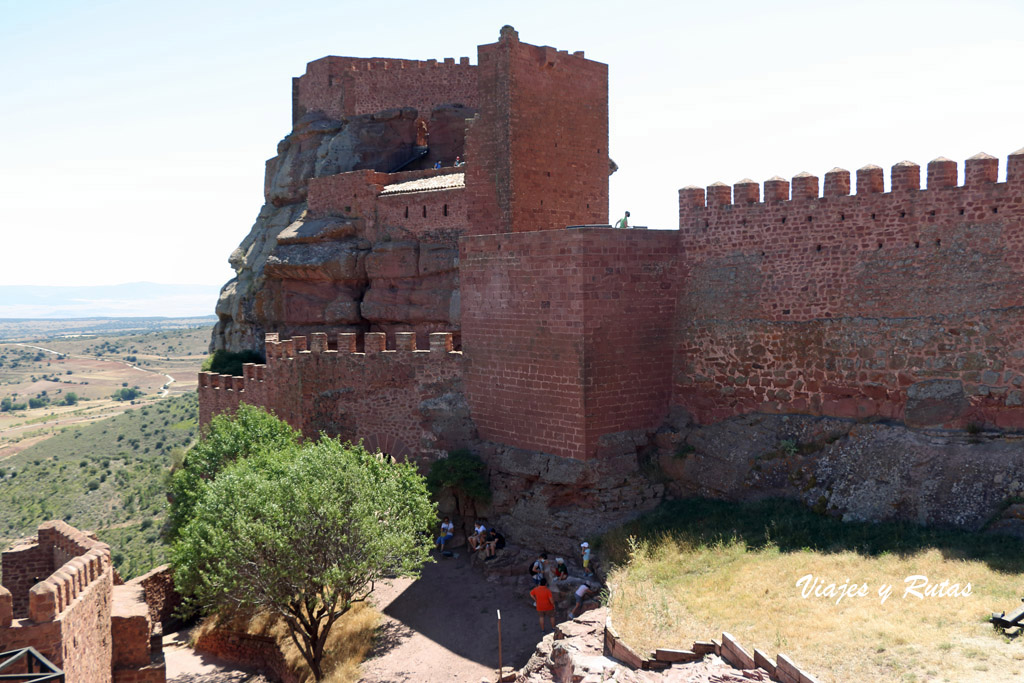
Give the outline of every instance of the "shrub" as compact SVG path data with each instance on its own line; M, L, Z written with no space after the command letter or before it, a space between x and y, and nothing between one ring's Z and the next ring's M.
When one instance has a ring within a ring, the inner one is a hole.
M261 354L252 350L246 350L239 352L234 352L221 349L213 352L204 362L201 369L210 372L239 376L243 374L242 366L246 363L261 363L265 362Z
M467 450L451 451L448 456L432 463L427 478L428 487L436 494L445 489L450 489L457 498L463 496L477 502L488 503L491 499L491 493L486 474L486 466L480 458Z

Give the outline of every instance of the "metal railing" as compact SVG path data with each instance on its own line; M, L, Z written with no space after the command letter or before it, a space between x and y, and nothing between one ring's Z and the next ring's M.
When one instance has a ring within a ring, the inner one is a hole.
M57 667L32 647L29 647L0 653L0 682L33 683L54 682L65 683L65 673ZM25 673L4 673L13 670L25 670Z

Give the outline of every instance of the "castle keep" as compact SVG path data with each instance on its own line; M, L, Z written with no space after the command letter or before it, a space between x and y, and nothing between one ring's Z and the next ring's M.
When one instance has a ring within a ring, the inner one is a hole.
M607 66L552 48L527 45L507 26L496 43L479 47L477 64L327 57L312 63L293 86L294 129L267 166L267 203L250 235L231 258L239 275L222 293L213 348L264 350L267 363L246 366L243 377L200 375L201 420L246 402L268 407L311 437L323 430L426 463L455 448L471 447L487 459L496 493L492 511L514 530L557 544L655 505L665 486L639 474L641 460L682 453L698 429L751 414L787 415L817 435L838 429L828 418L886 421L915 428L1024 428L1024 256L1024 149L1009 157L1005 182L998 182L999 159L980 154L966 161L960 187L956 162L940 158L927 165L925 188L918 164L902 162L891 169L888 193L881 168L826 173L823 194L816 175L751 182L679 190L679 231L613 230L608 224Z

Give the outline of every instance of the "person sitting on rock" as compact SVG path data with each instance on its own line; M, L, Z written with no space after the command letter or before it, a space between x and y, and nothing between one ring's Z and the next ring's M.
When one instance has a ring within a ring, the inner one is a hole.
M493 560L496 556L496 550L504 548L506 543L503 535L497 532L495 528L491 528L488 532L484 546L485 550L485 561Z
M444 552L444 544L453 539L454 524L450 522L449 517L445 516L441 524L441 533L434 545L438 545L441 551Z
M556 579L560 580L564 580L568 578L568 569L564 559L560 557L556 559L556 566L554 571L554 575Z
M485 540L486 528L482 521L477 520L474 527L474 533L469 537L468 541L471 552L474 552L481 549Z

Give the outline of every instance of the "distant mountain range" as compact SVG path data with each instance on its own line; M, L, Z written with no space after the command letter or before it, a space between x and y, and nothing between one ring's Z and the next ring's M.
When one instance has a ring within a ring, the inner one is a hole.
M104 286L0 286L0 318L35 319L57 319L103 317L184 317L213 315L220 287L213 285L185 285L138 282Z

